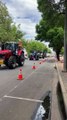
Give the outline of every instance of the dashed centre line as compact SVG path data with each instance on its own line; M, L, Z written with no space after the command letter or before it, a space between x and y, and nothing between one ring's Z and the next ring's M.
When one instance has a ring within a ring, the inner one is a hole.
M11 98L19 100L23 100L27 101L36 102L42 103L44 101L40 100L32 99L26 98L16 97L5 95L1 98L0 99L1 102L3 97L4 99L6 97L7 98ZM9 94L15 90L23 81L21 81L21 82L12 88L7 94ZM31 72L31 74L26 77L25 80L29 78L30 76L36 72L37 72L38 69L42 67L43 66L39 66L35 71Z
M42 103L43 101L42 100L32 99L19 97L9 96L6 95L2 97L7 98L9 98L18 100L22 100L26 101L35 102Z

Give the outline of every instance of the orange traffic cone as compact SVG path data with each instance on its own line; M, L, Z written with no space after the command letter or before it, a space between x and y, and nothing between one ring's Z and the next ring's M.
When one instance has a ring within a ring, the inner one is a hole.
M35 62L32 68L32 69L36 69Z
M23 80L22 69L20 69L18 76L17 80L18 79L19 80Z

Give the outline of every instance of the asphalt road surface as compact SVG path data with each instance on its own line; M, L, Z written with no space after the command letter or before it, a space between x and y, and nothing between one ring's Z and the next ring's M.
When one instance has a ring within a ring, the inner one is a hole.
M35 111L37 108L38 104L42 104L41 103L47 92L52 90L52 86L53 80L54 80L56 76L55 73L56 73L54 67L55 63L52 61L46 60L44 63L43 61L40 65L40 61L32 61L26 60L25 63L24 67L22 67L22 76L23 74L24 79L22 80L17 80L17 77L19 73L19 70L21 67L19 68L18 66L16 69L10 70L5 67L0 68L0 120L33 120L34 118ZM32 67L34 64L35 62L36 69L34 70L33 71Z

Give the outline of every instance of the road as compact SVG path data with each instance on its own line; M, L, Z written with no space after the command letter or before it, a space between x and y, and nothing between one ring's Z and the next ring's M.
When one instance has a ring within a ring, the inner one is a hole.
M26 60L25 63L24 67L22 67L22 74L24 78L23 80L17 80L17 77L19 73L19 69L21 68L17 67L16 69L12 70L10 70L5 67L0 68L0 120L33 120L35 112L39 103L40 105L47 92L52 90L52 85L54 78L55 80L56 74L54 67L55 63L54 62L46 61L39 64L39 61L33 61ZM32 67L34 63L35 62L36 69L34 70L33 71Z

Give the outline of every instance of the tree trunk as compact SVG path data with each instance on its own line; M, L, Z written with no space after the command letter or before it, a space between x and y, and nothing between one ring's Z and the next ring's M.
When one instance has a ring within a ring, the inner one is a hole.
M64 33L64 71L67 71L67 0L65 0L65 8L66 6L65 11L65 20Z
M58 61L60 61L60 57L59 56L60 52L56 52L56 56Z

